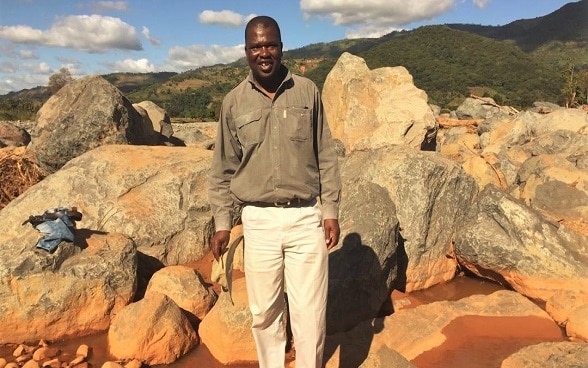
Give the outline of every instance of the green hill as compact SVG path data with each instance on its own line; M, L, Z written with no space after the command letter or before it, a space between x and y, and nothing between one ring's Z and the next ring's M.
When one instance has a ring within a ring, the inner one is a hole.
M431 102L443 106L455 108L460 99L470 94L473 88L484 91L486 95L494 98L497 103L519 107L530 106L534 102L539 100L557 102L563 81L559 73L520 49L512 43L502 42L444 26L428 26L417 29L402 36L383 43L372 48L361 55L371 69L393 65L400 65L406 67L414 78L415 85L428 93Z

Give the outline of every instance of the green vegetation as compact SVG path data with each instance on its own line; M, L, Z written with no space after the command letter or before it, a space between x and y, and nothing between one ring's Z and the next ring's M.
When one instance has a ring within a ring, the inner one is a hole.
M371 69L393 65L400 65L406 67L413 77L415 85L428 93L431 102L443 107L456 108L455 103L469 95L472 87L485 87L496 92L491 96L497 103L518 107L530 106L534 102L539 100L557 102L563 81L557 71L549 68L511 43L498 41L444 26L429 26L417 29L400 38L394 39L374 47L362 55Z

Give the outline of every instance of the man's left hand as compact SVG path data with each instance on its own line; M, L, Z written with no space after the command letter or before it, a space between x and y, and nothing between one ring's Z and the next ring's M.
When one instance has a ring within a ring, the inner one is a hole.
M325 219L323 223L324 232L325 236L325 241L328 249L330 249L336 245L337 245L339 240L340 232L339 224L337 219Z

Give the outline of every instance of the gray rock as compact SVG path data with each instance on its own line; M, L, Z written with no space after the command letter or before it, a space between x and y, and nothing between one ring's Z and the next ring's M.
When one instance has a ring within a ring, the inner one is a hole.
M55 172L70 160L94 148L108 144L135 144L152 145L157 143L153 138L151 126L145 126L141 117L119 90L103 78L99 76L87 76L68 83L49 99L37 113L37 123L31 134L31 144L30 148L35 154L40 165L48 172Z
M456 235L455 244L455 252L460 264L479 276L493 280L513 289L528 297L545 301L559 290L587 289L588 285L588 238L570 231L556 223L547 220L534 210L502 191L489 184L479 195Z

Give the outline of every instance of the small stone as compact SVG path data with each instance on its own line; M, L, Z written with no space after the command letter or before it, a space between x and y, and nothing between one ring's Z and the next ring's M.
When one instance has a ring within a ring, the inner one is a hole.
M25 349L24 345L21 344L17 346L17 347L13 352L13 356L16 357L23 355L25 351Z
M88 358L91 350L88 345L83 344L81 345L80 345L76 351L76 355L79 355L85 357L83 358Z
M56 358L49 360L45 361L42 365L43 368L59 368L61 367L61 363L59 359L57 358Z
M61 352L58 348L46 347L42 347L38 349L33 353L33 359L39 362L40 361L54 358L61 354Z
M106 361L101 367L102 368L124 368L123 366L115 362L110 361Z
M38 362L34 360L29 360L21 367L24 368L41 368Z
M8 363L7 362L5 358L0 358L0 368L5 368Z
M24 354L16 357L15 360L18 363L22 363L27 361L32 360L32 355L27 353Z
M5 367L6 368L20 368L18 364L14 362L12 362L8 363Z
M141 368L143 365L141 361L136 359L134 359L132 360L126 364L125 364L124 368Z
M74 366L81 363L85 361L85 357L81 355L77 355L70 363L70 366Z
M71 365L68 367L73 368L89 368L92 366L87 362L82 362L82 363L74 365Z

